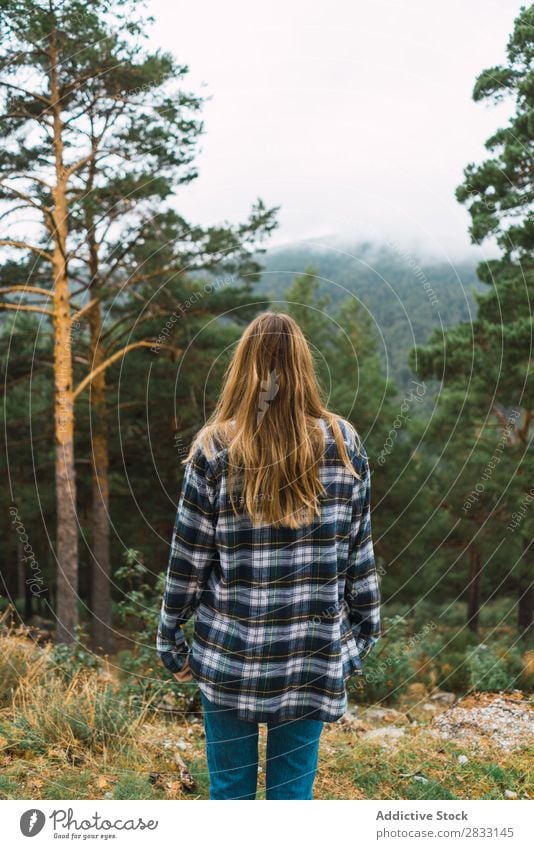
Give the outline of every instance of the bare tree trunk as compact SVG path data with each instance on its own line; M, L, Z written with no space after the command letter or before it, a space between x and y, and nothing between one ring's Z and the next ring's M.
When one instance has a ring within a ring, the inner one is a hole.
M56 184L53 190L53 222L52 233L54 242L53 261L54 291L53 297L54 311L54 358L56 462L55 467L57 523L56 558L57 563L56 616L57 620L56 635L59 642L73 642L78 621L78 547L74 453L74 411L71 336L72 326L67 268L67 236L68 232L66 182L65 169L63 163L63 150L61 109L57 67L58 57L53 44L50 75L55 159L56 167Z
M113 648L110 547L108 426L107 415L105 370L101 370L94 378L91 384L92 477L93 498L92 503L92 564L91 587L92 637L95 650L110 653ZM91 369L97 368L105 359L101 341L101 307L99 301L90 312L89 320L91 335Z
M478 633L482 571L483 567L482 560L479 550L471 545L469 550L470 558L469 591L468 600L467 623L468 628L475 633Z

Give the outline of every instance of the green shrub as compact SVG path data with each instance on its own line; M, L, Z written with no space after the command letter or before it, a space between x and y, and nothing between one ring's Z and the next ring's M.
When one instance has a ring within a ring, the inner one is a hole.
M127 651L121 652L118 662L121 672L121 683L117 693L117 698L128 700L131 705L142 709L146 705L157 703L169 688L169 684L172 680L162 664L158 664L154 649L150 667L146 665L136 652Z
M504 596L490 601L482 605L480 611L480 626L485 629L494 628L502 628L508 626L515 628L516 622L516 599L509 596Z
M354 676L348 683L348 692L359 701L381 701L392 702L396 700L413 679L412 655L407 649L408 638L406 633L407 629L406 620L399 615L384 621L384 632L382 638L364 661L364 676Z
M521 675L522 667L520 655L516 650L501 649L482 644L467 650L466 657L470 687L475 690L489 691L500 690L510 690L515 688Z
M414 608L410 603L396 601L394 602L388 602L383 608L383 615L388 619L392 619L399 616L407 621L413 616Z
M479 645L479 640L478 636L464 625L463 627L453 632L448 632L443 635L443 650L445 653L449 652L453 653L460 652L465 653L467 649Z
M56 670L63 678L67 682L71 681L80 671L92 669L98 669L102 667L103 663L102 659L96 655L84 645L85 635L78 629L76 642L69 644L58 644L54 645L51 655L51 661L54 665Z
M423 600L418 600L414 603L410 613L407 617L411 622L414 631L417 632L424 628L426 624L432 621L436 622L440 628L460 628L465 624L466 618L466 606L464 602L445 603L437 602L429 597Z
M143 565L141 553L132 549L125 552L125 563L117 570L116 576L125 588L123 598L117 606L117 614L120 621L130 630L135 629L132 638L134 649L121 652L118 658L121 674L121 683L118 698L127 699L131 705L141 708L148 704L153 705L168 691L170 683L179 695L190 696L190 686L184 685L183 689L170 675L161 662L156 651L156 636L165 581L165 575L161 574L153 587L148 582L149 570ZM191 619L184 627L185 638L191 641L194 625Z
M460 695L466 694L470 688L470 682L469 671L465 655L465 651L452 651L447 648L442 653L437 660L436 667L436 686L441 689L454 692Z

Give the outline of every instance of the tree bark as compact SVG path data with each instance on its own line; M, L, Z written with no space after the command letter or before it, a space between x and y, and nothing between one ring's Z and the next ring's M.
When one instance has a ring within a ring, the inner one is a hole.
M63 156L63 130L58 79L58 53L52 41L50 75L56 179L53 191L53 217L52 233L54 245L52 264L53 270L54 342L55 434L56 457L55 469L57 523L56 554L57 571L56 588L56 635L58 642L70 643L75 639L78 622L78 546L74 452L74 411L71 336L72 327L67 267L68 204L66 192L67 188Z
M96 651L111 653L113 649L110 544L109 485L108 416L106 393L106 369L101 367L107 357L102 342L102 307L98 295L99 273L99 259L93 207L89 201L85 209L86 238L89 250L90 302L86 307L90 333L90 373L94 375L90 387L91 440L92 450L92 506L91 517L92 539L91 564L91 632L93 647ZM91 198L96 176L96 159L98 143L94 133L94 126L91 121L91 155L88 162L87 198Z
M467 626L473 633L478 633L482 571L483 567L482 560L479 550L472 545L469 550L470 558L469 588L467 618Z
M54 359L55 405L57 540L56 552L57 568L56 594L57 638L59 642L71 642L75 637L75 630L78 623L78 549L74 452L74 425L72 387L72 368L68 286L63 258L59 256L60 250L55 250L54 255L55 283L54 295L55 313L54 317L55 331ZM57 208L61 209L60 201Z
M108 425L107 414L105 370L100 370L93 379L90 389L92 445L92 563L91 586L92 638L94 650L110 653L113 649L110 547L109 489ZM89 318L92 350L91 369L97 368L106 358L101 343L102 324L101 319L101 307L99 301L90 312Z

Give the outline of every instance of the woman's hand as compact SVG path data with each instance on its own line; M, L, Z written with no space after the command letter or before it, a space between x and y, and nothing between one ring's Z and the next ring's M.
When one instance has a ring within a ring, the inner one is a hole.
M189 655L186 660L182 669L178 672L173 673L174 677L178 682L182 683L194 680L189 665Z

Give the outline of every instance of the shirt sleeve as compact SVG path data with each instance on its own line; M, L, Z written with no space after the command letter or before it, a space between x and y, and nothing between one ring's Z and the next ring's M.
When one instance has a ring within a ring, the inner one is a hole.
M363 659L371 650L381 635L380 608L380 592L372 539L371 524L371 479L369 463L363 446L361 446L360 467L361 480L354 479L353 504L349 551L349 564L346 576L345 598L349 608L349 615L360 656Z
M156 643L157 651L163 664L173 673L181 670L190 652L181 626L193 615L210 575L216 554L215 539L216 514L215 509L215 486L208 462L200 449L186 465L171 543L171 547Z

